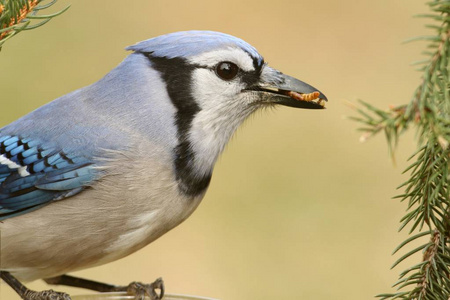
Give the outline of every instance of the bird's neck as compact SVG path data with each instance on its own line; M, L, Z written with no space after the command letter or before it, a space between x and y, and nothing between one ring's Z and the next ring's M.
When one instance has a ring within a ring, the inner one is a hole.
M219 106L209 107L203 107L194 117L188 137L191 149L195 155L191 163L192 170L199 176L207 176L211 174L217 159L240 124L253 112L257 109L255 106L250 106L243 110L243 106L236 102L234 104L223 101Z

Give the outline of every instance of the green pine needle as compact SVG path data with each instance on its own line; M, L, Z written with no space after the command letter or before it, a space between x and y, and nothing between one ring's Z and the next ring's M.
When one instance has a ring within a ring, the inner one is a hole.
M428 241L407 252L395 261L393 268L415 254L422 252L422 260L401 273L397 282L393 285L398 292L376 295L383 300L393 299L450 300L450 198L449 194L450 142L450 70L449 62L450 52L450 0L435 0L427 3L433 13L417 15L438 23L426 26L436 33L431 36L423 36L410 39L406 42L421 40L428 42L427 49L423 54L428 57L413 64L424 65L420 70L423 74L422 81L408 105L381 110L361 100L362 108L354 108L359 115L350 119L363 124L361 142L383 131L385 134L390 152L394 150L400 135L413 124L418 130L418 150L407 160L412 162L404 172L410 175L408 180L399 186L405 192L393 198L408 202L407 212L401 220L400 230L408 226L410 236L393 251L394 255L401 249L409 247L412 242L420 238L427 238Z
M58 12L46 15L37 15L38 12L48 8L55 4L57 0L53 0L45 4L40 4L46 0L0 0L0 50L5 42L22 31L35 29L45 24L55 17L65 12L70 6L67 7Z

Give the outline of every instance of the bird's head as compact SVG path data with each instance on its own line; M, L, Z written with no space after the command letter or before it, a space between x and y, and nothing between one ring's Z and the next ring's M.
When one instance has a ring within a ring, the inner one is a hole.
M259 106L278 104L299 108L314 109L323 109L326 96L310 85L270 67L256 49L241 39L223 33L208 31L188 31L168 34L144 41L127 48L136 52L145 53L165 78L175 80L180 90L184 88L183 92L191 94L201 107L212 105L226 105ZM301 100L301 95L307 95L306 99ZM313 100L311 94L317 92Z
M147 56L150 62L150 66L158 72L167 89L167 93L176 109L175 124L177 128L179 144L176 150L176 167L180 178L193 177L193 183L196 179L210 177L214 163L238 125L248 116L257 109L266 106L283 105L300 108L313 109L322 109L327 98L315 88L301 81L286 75L268 66L256 49L241 39L222 33L207 31L187 31L168 34L144 41L127 48L135 53Z

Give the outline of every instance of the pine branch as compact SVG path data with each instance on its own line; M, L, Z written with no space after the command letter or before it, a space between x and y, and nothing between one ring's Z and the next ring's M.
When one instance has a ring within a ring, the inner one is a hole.
M450 0L435 0L428 3L432 14L419 15L438 22L438 24L426 25L437 33L432 36L419 37L410 40L424 40L428 42L428 50L424 52L428 59L417 62L423 75L422 81L409 104L382 110L362 101L363 108L355 107L360 116L351 118L363 124L361 141L364 141L382 131L385 133L391 153L398 141L399 136L412 125L418 129L419 137L418 149L409 160L413 162L404 172L410 172L410 178L398 188L404 188L404 193L395 197L408 203L407 213L401 220L400 230L409 227L412 236L400 244L394 253L410 245L411 241L422 240L428 237L428 241L404 254L394 263L393 268L408 258L422 250L422 261L402 272L394 285L398 292L378 295L382 299L450 299L450 199L449 195L450 141L450 79L449 75L450 39Z
M48 8L55 4L57 0L53 0L46 4L41 4L45 0L0 0L0 50L5 42L20 32L25 30L29 30L37 28L48 22L53 18L65 12L70 6L68 6L59 12L47 15L37 15L38 12Z

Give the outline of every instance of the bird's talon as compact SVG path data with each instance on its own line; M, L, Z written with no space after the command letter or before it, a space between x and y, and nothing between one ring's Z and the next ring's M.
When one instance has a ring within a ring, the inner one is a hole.
M162 299L164 295L165 291L164 282L162 278L158 278L156 281L151 284L153 293L155 293L156 297L159 297L156 299ZM160 291L159 296L156 292L155 289L159 289Z
M163 278L159 278L154 282L150 284L145 284L138 282L133 282L128 285L127 292L128 293L135 296L135 300L144 300L145 296L147 296L152 300L160 300L163 298L165 289L164 288L164 283L162 279ZM161 290L160 291L159 295L156 291L156 288L157 289Z
M68 294L61 292L57 292L53 290L46 290L37 292L37 291L28 290L24 295L24 299L29 300L71 300L71 298Z

